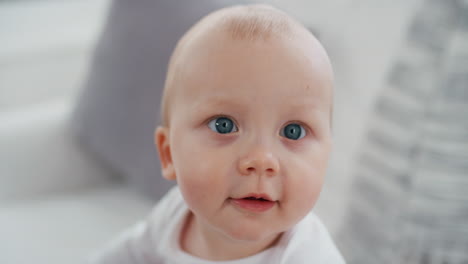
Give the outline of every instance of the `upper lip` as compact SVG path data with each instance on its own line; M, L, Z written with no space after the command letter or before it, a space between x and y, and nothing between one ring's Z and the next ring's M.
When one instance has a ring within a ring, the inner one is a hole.
M268 194L260 193L250 193L246 195L234 199L240 199L251 198L262 199L270 201L274 201Z

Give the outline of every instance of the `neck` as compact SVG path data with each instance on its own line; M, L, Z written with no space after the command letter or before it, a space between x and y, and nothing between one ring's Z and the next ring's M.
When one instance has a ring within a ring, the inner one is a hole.
M192 214L194 213L190 213L182 230L182 234L180 238L180 243L183 250L192 255L208 260L218 261L239 259L251 256L273 246L279 239L280 235L275 235L259 241L243 241L235 240L226 236L226 235L208 226Z

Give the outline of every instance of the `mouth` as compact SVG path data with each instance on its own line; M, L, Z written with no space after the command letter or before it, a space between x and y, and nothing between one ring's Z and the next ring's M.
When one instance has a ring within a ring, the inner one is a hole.
M249 194L245 196L240 198L231 198L229 199L234 206L238 208L252 212L259 213L265 212L269 210L275 206L276 202L276 201L272 200L268 195L264 194Z

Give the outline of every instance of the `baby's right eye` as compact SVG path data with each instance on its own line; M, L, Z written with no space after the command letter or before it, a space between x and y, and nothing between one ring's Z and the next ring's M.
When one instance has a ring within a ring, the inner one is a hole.
M213 119L208 123L208 127L215 132L222 134L237 132L238 130L236 126L232 120L226 117L219 117L214 119Z

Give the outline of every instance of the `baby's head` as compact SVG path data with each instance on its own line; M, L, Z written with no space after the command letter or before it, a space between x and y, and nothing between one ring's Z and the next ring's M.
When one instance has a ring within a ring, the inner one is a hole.
M282 12L267 6L254 5L233 7L217 11L204 18L187 32L179 42L170 61L163 98L162 109L163 124L156 129L155 138L161 161L163 176L167 179L177 181L183 196L198 223L234 240L250 242L272 239L296 224L313 208L321 190L332 144L331 133L331 116L333 96L333 77L330 63L324 49L308 30Z

